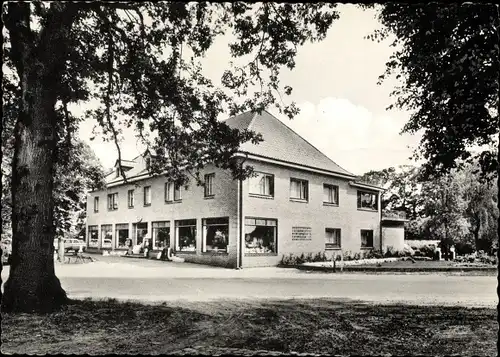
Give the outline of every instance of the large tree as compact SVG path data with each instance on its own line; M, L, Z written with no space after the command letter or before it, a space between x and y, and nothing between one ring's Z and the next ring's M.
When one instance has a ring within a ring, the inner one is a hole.
M454 168L463 168L465 163L479 160L484 178L495 179L499 188L500 151L495 149L499 142L500 84L500 6L495 4L453 3L430 3L406 4L388 3L379 8L378 17L383 27L370 36L373 40L379 41L390 36L394 38L392 45L396 49L386 66L386 72L379 78L382 82L387 76L394 75L401 83L392 93L396 98L394 107L411 111L411 116L403 131L409 133L422 132L422 138L416 154L424 160L422 178L444 175ZM500 209L500 199L496 202Z
M52 198L57 125L71 126L75 119L68 109L71 104L92 101L98 105L85 113L100 125L104 136L116 141L120 159L119 138L122 127L134 127L147 146L159 154L152 168L153 173L165 169L168 176L179 182L185 182L190 174L196 177L200 168L209 161L222 168L230 169L237 180L247 176L252 170L231 158L241 142L251 140L257 143L262 139L252 131L232 129L216 119L223 112L232 115L247 110L261 110L275 103L290 118L298 111L294 105L283 105L280 93L291 94L291 88L280 84L278 78L282 67L293 68L298 47L308 41L322 40L337 15L334 5L324 3L294 4L257 3L105 2L9 2L3 5L3 20L7 31L4 37L4 61L16 77L9 85L19 94L20 110L15 126L12 174L12 210L13 240L12 263L2 302L3 311L49 311L67 302L66 295L54 273L52 251L54 202ZM234 37L230 45L231 56L237 60L223 74L220 85L213 84L202 72L200 60L218 37L231 31Z
M424 176L446 173L468 161L479 160L485 173L496 171L498 153L490 144L497 143L499 131L499 81L500 71L499 26L500 22L498 5L488 4L443 4L439 3L421 4L401 4L392 3L383 5L377 16L384 28L375 31L370 37L374 40L386 39L390 36L394 38L392 45L396 50L387 64L385 73L380 77L381 82L392 74L401 81L392 94L396 99L394 106L412 112L409 120L402 132L414 133L418 131L422 133L421 143L416 154L424 159Z

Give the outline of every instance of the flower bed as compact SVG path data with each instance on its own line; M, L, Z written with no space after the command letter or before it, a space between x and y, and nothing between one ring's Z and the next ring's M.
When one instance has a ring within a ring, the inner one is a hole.
M393 262L401 260L401 258L374 258L370 259L348 260L340 261L336 261L336 266L339 267L343 265L346 266L369 265L374 265L382 263ZM332 261L326 261L324 262L314 262L304 263L301 265L306 266L332 267Z

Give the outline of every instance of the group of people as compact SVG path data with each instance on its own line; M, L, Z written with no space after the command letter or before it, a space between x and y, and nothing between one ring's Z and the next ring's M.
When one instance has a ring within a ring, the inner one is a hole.
M151 238L145 237L144 238L142 244L136 245L134 248L132 240L130 238L126 240L125 244L127 248L128 249L126 254L129 255L138 254L142 254L146 257L148 257L150 252L153 250L153 243ZM168 259L168 247L166 247L162 249L160 260L161 259L163 260Z

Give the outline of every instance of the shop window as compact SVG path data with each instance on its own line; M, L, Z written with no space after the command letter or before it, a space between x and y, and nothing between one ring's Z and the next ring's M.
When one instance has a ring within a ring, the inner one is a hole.
M132 237L133 239L134 244L137 245L142 244L144 240L148 233L148 226L146 222L142 223L134 223L132 227L133 233Z
M112 226L111 224L107 225L101 225L101 247L104 248L112 248Z
M183 220L175 221L176 237L176 250L183 252L196 252L196 219L191 219L189 220Z
M248 218L245 219L245 254L277 254L277 220L273 219L257 218Z
M98 246L98 226L96 225L92 225L94 226L88 226L88 237L89 247L93 247L97 248Z
M170 246L170 221L162 221L158 222L152 222L153 241L153 245L155 249L162 249Z
M115 234L116 248L127 248L126 243L127 239L129 239L129 225L127 224L116 224L115 227Z
M227 252L228 241L229 227L229 218L211 218L209 219L203 219L203 252Z

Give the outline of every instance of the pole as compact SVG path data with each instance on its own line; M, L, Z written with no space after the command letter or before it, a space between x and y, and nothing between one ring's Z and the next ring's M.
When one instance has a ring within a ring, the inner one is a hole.
M65 251L64 253L65 248L64 247L64 239L61 237L59 237L58 240L58 253L59 261L62 263L64 263L64 259Z

